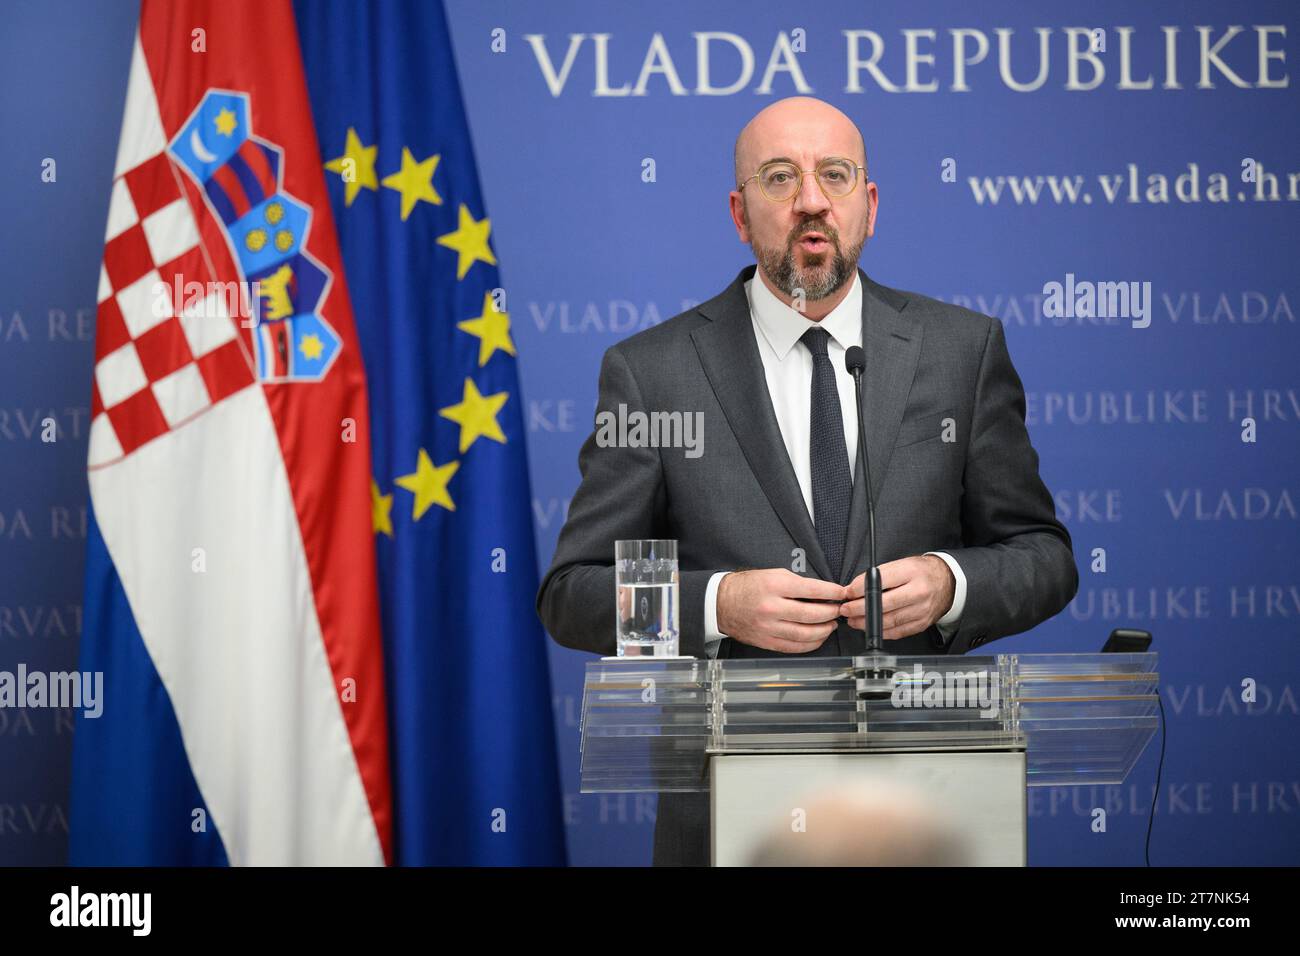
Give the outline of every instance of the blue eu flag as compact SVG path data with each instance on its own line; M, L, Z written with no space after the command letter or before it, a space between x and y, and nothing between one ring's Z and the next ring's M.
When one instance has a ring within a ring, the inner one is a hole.
M545 637L534 613L537 573L516 350L493 247L492 224L481 193L447 24L441 3L394 0L325 3L298 0L295 7L308 84L366 370L372 422L372 498L383 614L395 815L395 861L407 865L564 865L565 855Z

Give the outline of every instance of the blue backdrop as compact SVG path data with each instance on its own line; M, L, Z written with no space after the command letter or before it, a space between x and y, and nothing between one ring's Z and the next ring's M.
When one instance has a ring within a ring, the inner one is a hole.
M453 0L447 10L523 377L539 565L546 566L577 479L576 454L592 423L600 356L612 343L719 292L751 257L727 218L734 136L756 110L780 97L805 92L838 105L862 126L882 211L861 265L879 282L944 298L999 317L1027 391L1029 428L1081 567L1080 595L1056 620L994 645L995 652L1096 650L1112 627L1131 625L1155 632L1170 739L1151 852L1156 864L1300 864L1300 664L1300 394L1297 259L1300 236L1300 17L1293 3L876 3L830 2L796 10L785 3L521 4ZM134 2L9 3L0 52L6 142L0 168L0 670L75 668L80 622L86 495L84 472L96 282L136 11ZM63 861L72 717L63 711L0 710L0 864ZM1124 787L1029 792L1031 864L1140 864L1157 754L1151 746ZM576 793L582 655L552 647L551 660L570 858L575 864L649 862L654 797ZM1044 285L1081 280L1151 282L1151 319L1052 317L1043 310ZM1107 833L1091 832L1092 808L1109 810ZM40 440L45 418L57 422L58 441ZM56 181L42 181L44 160L55 159Z

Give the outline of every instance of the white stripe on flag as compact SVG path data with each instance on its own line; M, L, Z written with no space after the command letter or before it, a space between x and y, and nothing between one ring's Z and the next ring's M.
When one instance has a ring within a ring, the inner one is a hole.
M383 864L382 853L324 648L302 541L272 418L261 387L247 388L210 409L202 418L152 441L120 461L89 474L95 513L148 652L171 698L194 775L233 865ZM201 548L205 570L194 570Z
M126 101L114 174L115 179L144 161L163 151L167 146L153 85L137 32L135 40Z

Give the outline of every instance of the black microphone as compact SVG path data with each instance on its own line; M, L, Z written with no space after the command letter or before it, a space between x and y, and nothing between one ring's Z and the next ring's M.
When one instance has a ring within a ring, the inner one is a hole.
M865 356L862 348L856 344L847 349L845 359L846 370L853 376L855 385L858 433L858 445L862 479L866 492L868 523L868 566L865 583L866 650L874 654L883 650L883 637L882 590L880 573L877 564L874 507L874 498L871 485L863 408L863 374L865 370Z

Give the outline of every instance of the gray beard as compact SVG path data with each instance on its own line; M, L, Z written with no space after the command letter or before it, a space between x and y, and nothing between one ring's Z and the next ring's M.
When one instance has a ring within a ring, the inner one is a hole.
M863 241L850 248L847 253L841 252L837 242L827 270L814 265L802 269L797 265L793 246L788 246L782 251L772 248L763 248L751 243L756 259L771 282L784 294L794 299L798 290L802 290L805 301L816 301L833 294L856 272L857 266L865 241L865 236ZM824 265L828 253L823 253L821 258Z

